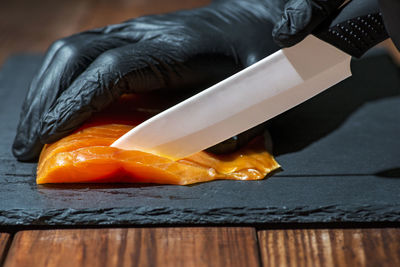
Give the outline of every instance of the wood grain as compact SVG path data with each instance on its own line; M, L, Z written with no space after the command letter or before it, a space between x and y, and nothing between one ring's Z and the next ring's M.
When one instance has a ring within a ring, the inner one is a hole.
M193 8L205 5L211 0L172 0L168 1L162 0L117 0L113 1L103 0L62 0L58 1L48 0L39 0L35 1L25 0L14 0L12 1L2 1L0 11L0 65L9 56L14 53L35 51L44 52L52 42L63 37L85 30L110 24L118 23L127 19L148 14L163 13L181 9Z
M305 229L295 230L264 230L258 232L259 243L261 254L262 262L264 266L381 266L400 266L400 229L394 228L387 228L385 229L334 229L328 230L324 229L316 230Z
M4 267L37 266L149 266L259 266L259 261L256 234L254 228L229 228L225 227L213 228L149 228L115 229L60 230L24 231L18 232L13 240Z
M7 245L9 241L10 237L10 235L6 233L0 233L0 266L2 262L5 257L5 256Z
M81 22L82 17L87 13L87 8L90 6L88 1L73 0L65 1L42 0L38 1L20 0L14 0L12 1L5 1L1 2L0 15L0 64L8 56L12 53L38 51L42 52L55 40L69 35L77 31Z

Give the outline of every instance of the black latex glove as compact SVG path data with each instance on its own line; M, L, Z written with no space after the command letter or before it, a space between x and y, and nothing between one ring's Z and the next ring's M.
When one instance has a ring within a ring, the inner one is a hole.
M51 143L63 137L78 127L95 112L102 110L125 93L147 92L157 90L184 90L188 88L204 88L226 77L274 52L279 48L272 41L271 33L273 25L270 21L270 13L263 1L257 0L217 1L206 7L161 15L145 16L118 24L77 34L55 42L48 50L42 65L32 82L25 100L13 148L14 155L20 160L32 160L36 159L44 143Z

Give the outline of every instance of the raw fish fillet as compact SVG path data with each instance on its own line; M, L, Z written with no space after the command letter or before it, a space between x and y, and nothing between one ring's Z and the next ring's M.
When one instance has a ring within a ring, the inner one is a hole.
M46 145L43 149L39 160L37 172L37 184L54 183L149 183L185 185L219 179L250 180L257 180L262 179L269 173L280 167L273 157L264 147L263 137L257 137L240 150L230 154L220 155L215 155L203 151L183 159L175 161L155 155L135 150L123 150L110 147L113 142L136 125L151 115L148 111L132 110L132 107L138 107L134 103L138 99L135 97L121 99L119 104L113 106L95 116L76 132L52 144Z

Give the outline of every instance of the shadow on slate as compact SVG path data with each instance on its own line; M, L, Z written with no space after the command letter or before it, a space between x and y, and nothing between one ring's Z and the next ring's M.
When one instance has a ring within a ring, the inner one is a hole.
M17 162L12 156L10 149L19 115L19 110L29 84L42 59L42 55L22 54L10 58L0 69L0 118L2 125L0 136L0 229L9 227L64 226L182 225L199 224L262 224L275 225L312 223L321 225L400 222L400 178L400 151L400 82L399 71L385 54L370 55L358 61L353 61L353 77L341 83L309 101L281 115L270 122L270 129L275 145L275 153L284 170L263 181L217 181L189 186L119 184L109 185L48 185L36 186L35 181L35 164Z
M359 60L353 60L351 66L353 77L342 82L333 88L322 93L317 97L283 114L270 122L270 126L275 142L275 155L279 155L298 151L329 134L337 129L356 111L362 106L374 101L399 95L400 91L399 85L400 73L398 69L387 67L391 65L391 60L389 57L381 56ZM380 114L369 114L371 117L370 124L379 124ZM389 76L393 79L384 79Z

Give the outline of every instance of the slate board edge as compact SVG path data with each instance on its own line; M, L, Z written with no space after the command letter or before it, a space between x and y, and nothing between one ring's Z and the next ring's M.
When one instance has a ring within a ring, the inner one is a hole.
M288 208L284 207L267 207L263 208L231 207L208 209L194 209L188 208L180 209L164 207L154 208L139 207L125 208L93 209L61 209L33 210L13 209L0 211L0 226L18 226L29 225L34 226L47 225L68 226L72 225L77 226L76 221L76 216L79 216L79 225L151 225L162 224L166 225L185 224L197 224L201 225L208 224L253 224L296 223L335 223L358 222L400 222L400 211L397 205L378 205L369 205L337 206L333 205L327 206L293 207Z

